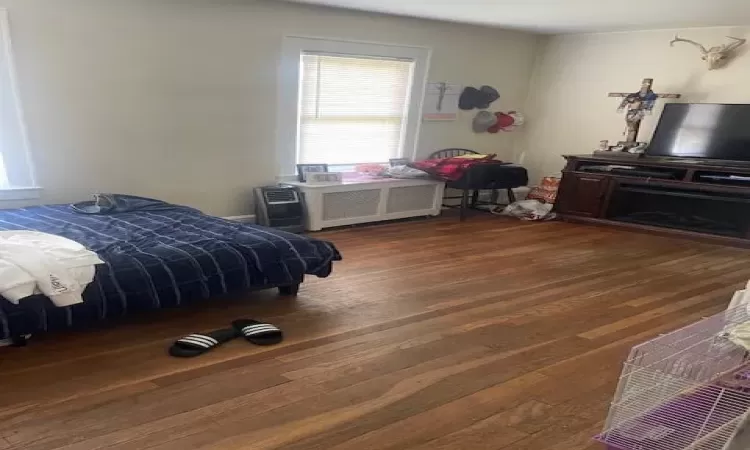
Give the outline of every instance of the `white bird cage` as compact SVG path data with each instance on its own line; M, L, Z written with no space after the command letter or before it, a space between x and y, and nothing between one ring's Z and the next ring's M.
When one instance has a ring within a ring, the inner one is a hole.
M596 439L605 444L609 450L719 450L750 449L750 444L736 444L740 437L734 435L749 426L748 412L750 408L750 357L745 348L735 344L728 339L728 331L740 324L750 321L747 305L708 318L689 326L634 347L626 361L604 430Z

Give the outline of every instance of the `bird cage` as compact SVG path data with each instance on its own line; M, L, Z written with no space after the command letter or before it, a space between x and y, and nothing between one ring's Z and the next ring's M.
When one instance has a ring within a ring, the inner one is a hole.
M609 450L709 450L750 449L750 444L737 444L738 439L747 439L750 426L750 357L746 349L729 339L729 332L738 325L750 321L747 305L727 311L634 347L626 360L603 432L595 438L605 444Z

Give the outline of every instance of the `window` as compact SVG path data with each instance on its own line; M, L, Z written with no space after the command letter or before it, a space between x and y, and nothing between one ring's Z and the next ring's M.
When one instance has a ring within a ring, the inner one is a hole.
M289 37L285 39L281 70L279 120L279 163L282 176L294 174L294 164L321 164L344 166L368 162L383 163L394 157L413 157L417 138L429 51L423 48L347 42L319 39ZM290 117L295 117L296 130L291 129Z
M0 9L0 199L11 199L35 197L35 188L28 150L28 144L15 77L15 71L9 30L7 10Z
M301 81L299 115L299 133L297 147L297 163L352 164L362 162L386 162L391 158L401 157L403 148L403 130L406 119L413 61L304 53L301 58Z

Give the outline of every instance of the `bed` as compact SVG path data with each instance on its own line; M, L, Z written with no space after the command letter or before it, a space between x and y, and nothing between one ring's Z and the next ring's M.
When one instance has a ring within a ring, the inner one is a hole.
M27 297L16 305L0 297L0 339L22 340L21 336L42 331L84 327L88 324L145 310L174 307L232 292L270 288L279 288L282 294L295 295L306 274L326 278L331 272L333 262L342 259L337 249L329 242L258 226L240 223L206 215L195 209L140 197L113 195L118 207L105 214L82 214L69 205L49 205L16 209L0 210L0 230L34 230L65 237L78 242L98 254L105 264L96 265L96 275L83 294L84 303L66 307L56 307L44 296Z

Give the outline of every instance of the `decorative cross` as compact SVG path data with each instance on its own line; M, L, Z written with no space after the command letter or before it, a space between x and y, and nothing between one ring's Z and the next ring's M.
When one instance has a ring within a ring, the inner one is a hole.
M627 128L623 134L626 136L626 145L635 146L637 141L637 137L640 127L641 122L645 115L651 114L656 100L660 98L680 98L682 94L660 94L654 93L652 89L653 79L649 78L643 79L640 91L633 93L609 93L608 97L614 97L623 98L618 108L618 112L621 112L627 108L626 117Z
M439 97L436 109L437 109L438 112L442 111L442 106L445 95L447 91L447 83L445 82L439 82L438 85Z

